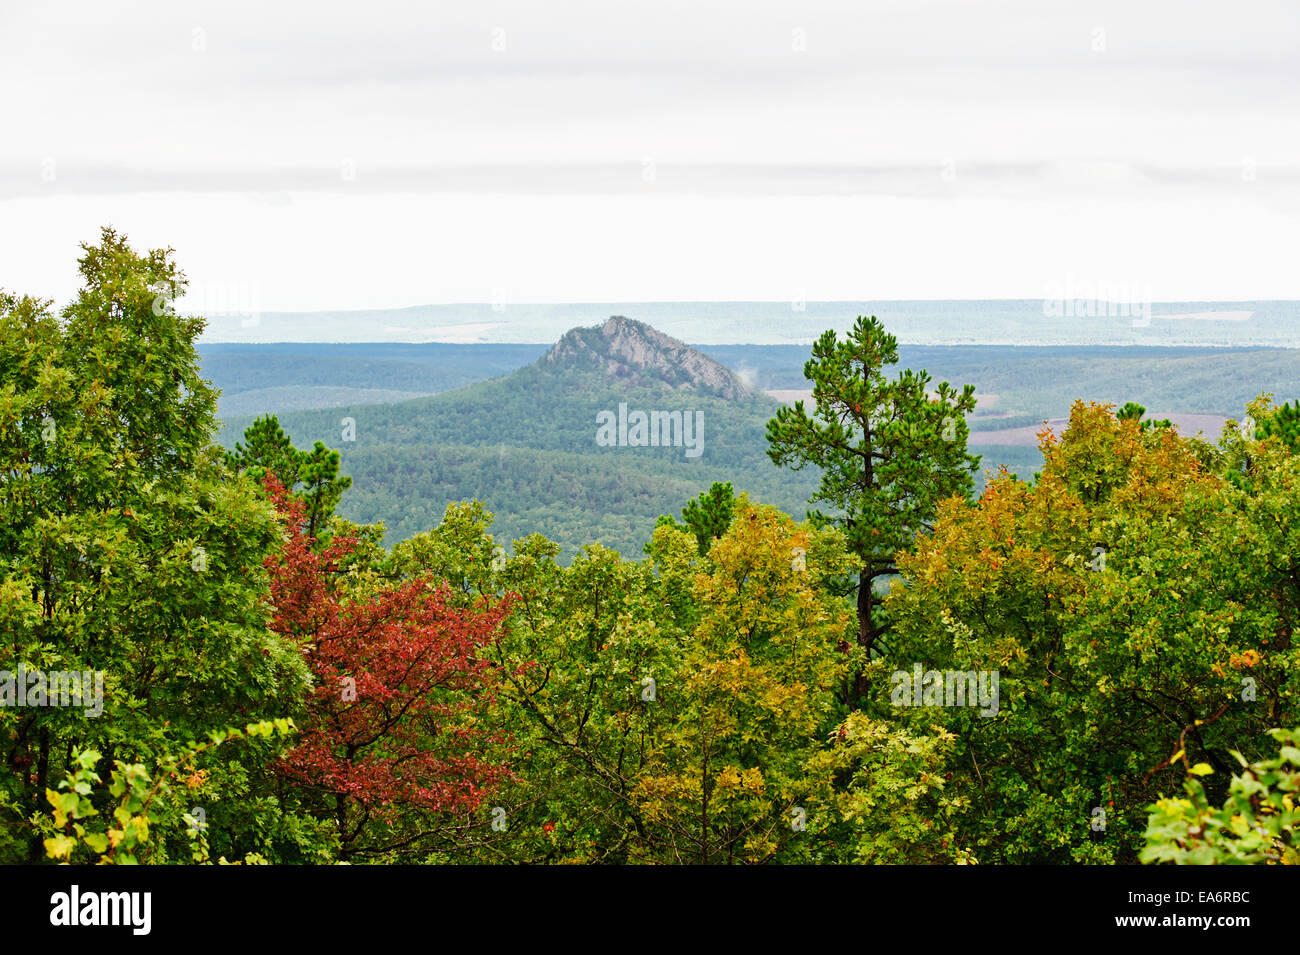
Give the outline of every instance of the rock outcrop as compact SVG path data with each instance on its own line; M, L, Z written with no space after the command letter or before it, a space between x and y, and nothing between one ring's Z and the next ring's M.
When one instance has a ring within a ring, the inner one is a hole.
M570 329L538 362L542 367L559 368L573 367L603 372L613 378L626 380L633 385L661 384L677 390L691 390L733 400L748 396L750 392L734 373L713 359L644 323L621 316L613 316L600 326Z

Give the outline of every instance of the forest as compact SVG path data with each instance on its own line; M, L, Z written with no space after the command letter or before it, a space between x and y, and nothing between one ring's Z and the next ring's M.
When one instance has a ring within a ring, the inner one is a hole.
M383 522L389 545L436 525L449 503L469 498L483 501L496 516L495 533L510 540L538 530L562 545L565 561L596 540L623 554L639 554L657 519L721 480L744 488L753 497L801 518L817 481L811 472L776 471L764 452L763 429L780 402L806 393L808 346L760 345L699 346L694 350L740 372L750 387L746 399L726 401L704 394L699 402L716 437L700 461L670 461L653 453L612 457L593 445L586 415L617 407L622 400L681 403L665 381L633 389L582 367L557 375L535 365L546 346L481 344L200 344L201 373L220 389L218 444L229 449L261 414L274 414L294 440L308 447L318 439L342 452L344 472L354 478L354 491L341 502L341 515L363 523ZM899 367L929 370L936 379L976 383L978 404L968 419L970 448L982 458L975 475L975 493L1001 468L1030 479L1044 464L1034 433L1046 419L1063 426L1075 398L1083 394L1098 402L1141 403L1157 417L1174 413L1185 434L1216 433L1262 391L1287 396L1300 376L1300 350L1279 348L987 346L923 346L899 344Z
M1300 407L1259 387L1213 439L1186 435L1142 407L1142 392L1070 395L1067 427L1040 433L1041 469L977 480L981 459L971 446L975 391L899 364L898 341L872 316L818 337L804 363L806 403L680 395L680 407L704 409L711 428L705 465L675 453L639 465L625 483L618 448L582 454L564 474L545 470L591 430L596 408L653 406L663 393L536 366L455 392L360 412L316 409L316 428L285 428L274 414L241 421L219 444L218 393L203 376L196 344L204 322L173 307L186 282L171 250L139 251L109 228L80 257L81 290L68 306L0 291L0 863L153 864L1297 864L1300 777L1296 627L1300 595ZM483 501L455 500L433 515L418 502L434 493L412 472L410 523L394 542L383 525L344 516L370 471L342 468L340 416L354 417L357 456L400 470L402 444L431 444L457 469L490 468L493 440L529 451L510 478L553 514L560 535L502 535ZM579 542L565 509L597 493L618 522L620 495L657 495L683 492L628 549ZM381 414L397 440L365 449ZM770 483L750 484L753 459L764 460Z
M800 512L816 484L811 476L779 471L765 457L764 427L780 403L760 393L731 401L711 394L682 393L656 381L630 384L584 368L557 370L530 364L509 375L429 397L397 403L360 405L287 413L276 418L296 441L308 447L318 440L342 451L344 472L354 478L355 492L341 504L341 515L363 523L383 522L391 544L437 525L449 503L471 497L490 505L499 517L498 532L511 539L539 530L561 544L565 561L586 544L598 540L621 553L639 553L659 515L719 481L743 481L750 493L789 512ZM704 414L705 450L698 458L648 448L631 450L602 446L595 441L598 414L617 410L621 403L631 408L675 409ZM218 443L230 450L256 417L226 418ZM345 420L355 423L343 441Z

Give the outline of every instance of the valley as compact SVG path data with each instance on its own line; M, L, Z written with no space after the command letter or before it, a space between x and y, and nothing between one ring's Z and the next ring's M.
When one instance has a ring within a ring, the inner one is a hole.
M716 481L732 481L738 490L802 517L817 479L813 473L777 469L766 456L765 426L778 406L810 395L803 371L808 345L686 345L634 319L618 317L597 326L569 330L553 348L532 344L387 343L343 344L304 343L200 345L204 372L222 392L220 444L230 449L257 415L274 413L299 447L319 440L342 453L343 471L355 480L340 513L359 523L383 522L390 544L437 525L451 501L478 499L495 515L494 531L503 542L541 533L559 542L568 556L595 540L628 556L637 556L660 514L673 514ZM1300 351L1290 349L1127 346L902 345L895 370L925 368L936 382L976 385L978 405L969 419L971 451L982 456L976 487L1001 466L1027 480L1043 465L1037 438L1045 423L1059 433L1074 399L1143 404L1153 418L1170 417L1183 433L1212 438L1261 391L1288 401L1300 386ZM616 414L620 406L665 414L699 414L705 425L699 453L600 439L602 414Z

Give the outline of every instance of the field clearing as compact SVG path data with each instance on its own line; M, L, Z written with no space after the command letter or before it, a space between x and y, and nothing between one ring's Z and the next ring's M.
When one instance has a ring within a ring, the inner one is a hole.
M1002 446L1021 447L1036 447L1039 441L1038 434L1042 431L1044 424L994 431L984 431L972 430L968 442L971 447L990 447ZM1199 436L1208 440L1217 440L1223 426L1228 419L1221 415L1181 413L1153 413L1146 416L1157 420L1167 418L1171 420L1180 433L1186 436ZM1065 429L1068 418L1055 418L1047 421L1045 426L1059 436ZM989 440L984 437L996 435L996 440Z

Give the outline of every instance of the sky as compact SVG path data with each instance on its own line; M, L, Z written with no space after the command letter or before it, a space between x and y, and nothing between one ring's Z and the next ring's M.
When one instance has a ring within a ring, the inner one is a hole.
M0 23L0 287L63 301L75 291L78 245L111 223L140 247L172 247L191 280L191 305L254 297L260 310L370 309L459 302L783 301L1031 298L1069 284L1141 287L1156 301L1300 299L1296 241L1300 213L1300 5L1292 0L1088 0L743 0L390 2L35 2L4 0Z

